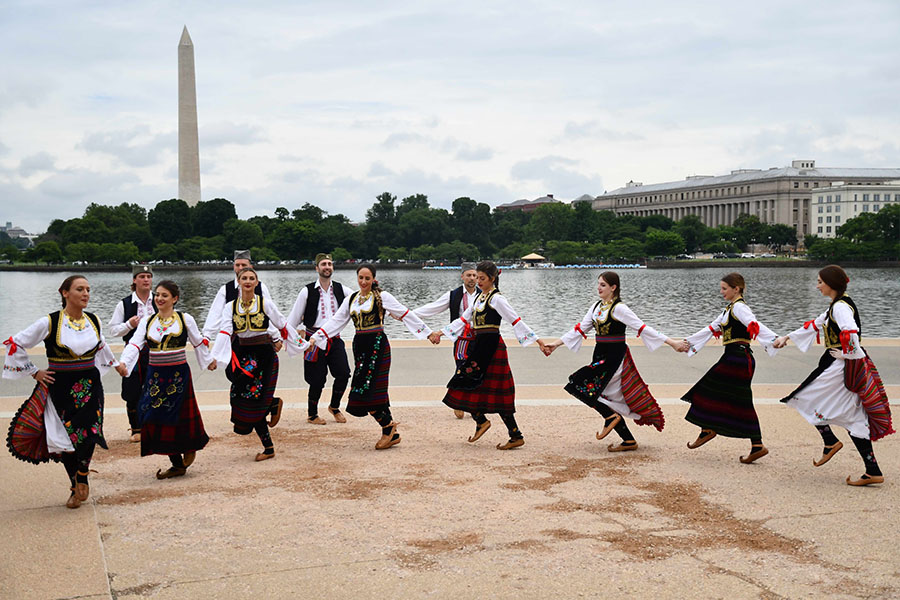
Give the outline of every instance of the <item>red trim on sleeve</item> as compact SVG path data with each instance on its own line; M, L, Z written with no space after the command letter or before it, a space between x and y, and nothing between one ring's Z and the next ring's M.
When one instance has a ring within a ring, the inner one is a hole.
M128 344L129 345L133 346L139 350L140 352L141 348L141 347L129 341Z
M8 339L3 342L4 345L8 346L8 355L16 354L18 347L14 341L12 335Z
M406 310L406 311L400 318L401 322L409 313L409 309Z
M510 324L513 326L515 326L521 319L522 318L518 317Z
M842 330L839 337L842 352L845 354L849 353L851 340L851 335L855 333L858 334L858 330Z
M707 327L709 328L709 329L712 333L713 337L717 339L721 337L722 333L720 330L714 329L711 325Z
M646 326L645 324L642 324L638 331L637 336L635 336L639 338L642 332Z
M224 334L230 337L231 335L232 334L223 330L220 330L219 332L220 334Z
M820 345L820 337L819 330L815 323L815 320L809 320L804 323L803 328L808 329L811 325L816 332L816 343Z
M751 340L756 339L760 331L760 327L757 321L752 321L747 327L748 334Z
M574 330L576 331L586 340L587 336L583 331L579 322L574 326Z
M289 334L287 326L285 326L279 330L281 334L282 338L282 339L287 340L289 339Z

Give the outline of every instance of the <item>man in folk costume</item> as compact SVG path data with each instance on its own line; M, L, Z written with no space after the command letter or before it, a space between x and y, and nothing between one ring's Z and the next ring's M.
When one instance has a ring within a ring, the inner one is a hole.
M122 337L125 344L130 341L139 323L145 316L155 314L157 310L151 293L153 280L152 268L148 265L133 265L132 271L133 281L131 287L132 293L121 300L116 306L108 325L111 337ZM122 379L121 397L125 402L131 433L130 442L140 442L140 434L141 428L138 413L138 405L149 362L149 350L144 347L139 356L136 367L128 377Z
M473 305L480 292L477 286L477 273L473 262L464 262L461 266L461 275L462 285L443 294L439 299L414 310L421 319L439 314L449 309L451 322L455 321L468 307ZM453 353L457 368L466 360L468 347L474 337L473 330L469 326L458 339L454 340ZM455 416L461 420L465 414L462 410L454 410Z
M287 320L289 325L302 333L307 338L313 334L335 314L345 299L353 293L352 289L337 282L332 282L334 267L331 253L318 253L315 258L315 267L318 278L301 289ZM346 419L340 409L340 403L351 376L344 341L338 335L329 339L327 349L323 350L314 345L304 356L304 378L309 386L308 399L308 423L324 426L325 420L318 416L318 403L325 386L328 370L333 378L332 395L328 410L337 422L345 423Z
M234 279L226 283L219 288L207 315L202 331L202 336L213 342L223 328L223 311L228 303L237 300L242 292L238 282L238 274L244 269L253 268L250 250L235 250L233 262ZM283 404L280 398L273 398L269 427L276 425L280 419ZM271 296L266 285L260 281L255 288L255 294L261 296L264 302L271 302ZM233 348L238 345L238 339L235 335L231 340ZM278 356L276 352L274 359L277 373Z

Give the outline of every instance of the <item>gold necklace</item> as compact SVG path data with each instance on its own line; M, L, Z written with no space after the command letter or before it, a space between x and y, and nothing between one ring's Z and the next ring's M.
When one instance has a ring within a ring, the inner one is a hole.
M253 299L246 301L242 299L240 301L241 307L245 310L243 311L248 311L252 305L253 303Z
M166 317L158 317L159 326L163 333L164 333L175 323L176 319L175 314L170 315L172 316Z
M87 326L87 320L84 313L80 319L75 319L66 312L65 314L70 328L75 331L83 331Z

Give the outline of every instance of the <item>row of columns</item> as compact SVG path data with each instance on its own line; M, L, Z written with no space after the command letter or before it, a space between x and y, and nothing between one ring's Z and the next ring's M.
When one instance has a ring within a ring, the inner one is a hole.
M721 225L731 225L738 216L743 213L750 214L755 214L751 206L754 202L748 201L740 202L734 202L688 206L649 208L621 211L627 214L633 214L638 216L663 215L677 221L688 215L696 215L700 217L704 224L711 228ZM770 207L766 206L767 202L774 205L774 201L767 201L763 200L758 215L761 222L769 222L775 216L770 214Z

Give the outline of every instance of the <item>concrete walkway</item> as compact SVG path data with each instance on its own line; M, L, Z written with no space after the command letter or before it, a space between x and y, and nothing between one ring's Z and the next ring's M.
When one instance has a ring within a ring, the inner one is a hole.
M76 511L64 508L69 488L61 465L34 466L0 455L0 598L635 598L893 598L900 586L895 537L899 524L900 435L890 436L874 446L887 483L869 488L847 487L843 479L863 473L862 463L843 429L837 432L846 447L820 469L810 464L821 452L820 436L792 409L777 402L814 368L819 352L804 355L791 346L773 359L758 351L754 390L769 455L751 466L738 463L749 443L720 437L693 452L685 447L697 429L683 420L687 405L677 400L720 355L714 346L689 359L664 348L650 354L638 343L631 351L668 417L664 432L632 426L641 448L633 453L607 453L615 434L600 442L593 437L602 419L561 390L568 374L589 361L589 348L574 356L563 348L550 357L509 344L525 446L505 453L493 448L506 437L499 417L479 443L467 444L473 422L457 419L439 402L453 366L446 343L437 349L414 342L394 342L391 398L404 442L384 453L373 450L380 433L371 419L353 419L342 425L330 421L324 427L305 424L305 391L298 359L283 360L279 393L289 405L273 436L278 453L274 461L253 462L259 440L231 433L224 374L195 372L199 400L211 441L184 478L157 482L153 473L168 464L164 457L139 458L139 445L127 443L127 423L114 374L105 378L107 405L105 430L111 449L95 453L90 500ZM868 339L866 346L882 373L891 399L900 398L900 341ZM11 416L31 387L29 381L0 383L0 426L5 431Z

